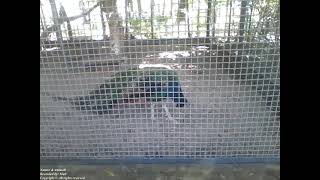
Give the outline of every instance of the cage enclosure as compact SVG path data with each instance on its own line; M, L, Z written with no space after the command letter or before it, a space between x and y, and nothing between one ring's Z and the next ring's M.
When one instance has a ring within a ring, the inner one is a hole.
M81 163L107 163L119 161L134 162L187 162L202 161L218 163L279 162L280 150L280 66L279 0L98 0L41 0L40 5L40 157L42 163L68 162Z

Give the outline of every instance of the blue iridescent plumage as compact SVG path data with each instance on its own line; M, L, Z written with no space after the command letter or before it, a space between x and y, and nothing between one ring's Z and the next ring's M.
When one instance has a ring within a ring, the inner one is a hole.
M76 109L89 112L95 112L99 114L103 114L114 108L114 105L125 103L130 103L132 99L145 98L146 101L153 102L158 102L168 98L173 100L177 107L184 107L188 100L184 97L177 73L173 70L161 67L159 68L134 68L115 74L111 79L100 85L97 89L90 92L87 96L71 98L61 97L51 97L55 100L65 101L75 106Z

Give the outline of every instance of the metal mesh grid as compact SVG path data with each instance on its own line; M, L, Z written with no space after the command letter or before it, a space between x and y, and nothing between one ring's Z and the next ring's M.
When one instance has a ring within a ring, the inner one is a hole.
M40 25L40 160L101 159L164 159L168 158L187 159L232 158L278 160L280 152L280 65L279 5L279 1L251 0L253 1L215 0L161 0L157 1L131 0L82 1L76 0L42 0L40 8L41 16ZM174 94L180 86L173 82L178 82L181 86L181 92L187 102L182 101ZM185 105L177 108L177 101Z

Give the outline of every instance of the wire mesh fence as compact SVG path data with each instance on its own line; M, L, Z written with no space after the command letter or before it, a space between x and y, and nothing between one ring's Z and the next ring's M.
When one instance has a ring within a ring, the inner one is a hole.
M162 0L156 1L130 0L41 0L40 8L40 160L102 160L135 158L139 160L164 159L234 159L246 161L278 161L280 154L280 67L279 1L253 0Z

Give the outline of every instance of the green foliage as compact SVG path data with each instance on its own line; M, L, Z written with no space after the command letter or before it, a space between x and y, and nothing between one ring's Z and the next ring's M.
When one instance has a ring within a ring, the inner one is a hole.
M129 21L131 25L131 29L133 30L132 34L134 35L139 34L145 34L147 38L151 37L151 23L150 19L139 19L135 18L137 19L130 19Z
M132 34L135 35L140 34L144 34L147 38L151 38L151 20L149 19L145 19L133 18L135 19L130 19L129 22L131 24ZM170 18L171 17L165 16L154 16L153 18L154 28L156 32L158 30L163 31L162 29L158 29L161 28L163 28ZM154 33L154 37L156 37L159 35L155 34ZM158 28L157 30L157 27L160 27Z
M249 41L254 41L255 39L262 38L266 39L265 38L267 34L277 34L277 27L279 27L280 18L279 15L279 0L253 0L250 4L253 9L253 11L258 13L258 21L253 18L248 18L248 23L247 28L246 39Z
M166 24L167 22L170 18L171 17L165 16L155 16L154 19L156 23L162 24Z
M244 39L249 42L251 42L254 38L254 36L251 31L249 31L245 33L245 35Z
M135 27L139 26L140 28L141 22L143 20L137 19L129 19L129 23L134 27Z
M253 0L252 3L253 8L257 10L259 13L260 18L264 19L264 18L269 16L269 17L273 15L278 8L277 8L279 4L279 0Z

